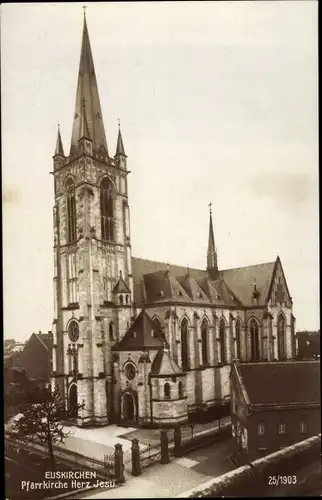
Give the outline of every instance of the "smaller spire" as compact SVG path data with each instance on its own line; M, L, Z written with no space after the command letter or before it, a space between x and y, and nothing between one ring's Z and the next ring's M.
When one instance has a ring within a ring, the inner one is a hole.
M56 145L55 151L55 155L64 156L64 151L61 137L60 130L60 125L58 122L58 131Z
M207 263L207 268L208 270L213 269L218 269L217 257L214 234L212 218L212 203L209 203L209 213L210 211L209 217L210 215L209 222L209 233L208 242Z
M118 137L117 141L116 154L115 156L120 155L126 156L123 142L120 125L120 119L118 119Z

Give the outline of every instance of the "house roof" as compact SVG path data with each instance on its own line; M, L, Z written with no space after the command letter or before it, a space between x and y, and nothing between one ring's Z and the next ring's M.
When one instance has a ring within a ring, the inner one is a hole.
M48 332L49 333L41 333L35 334L38 339L44 344L46 348L50 350L52 348L53 342L53 338L52 334Z
M146 350L151 349L157 350L163 347L166 342L165 337L160 327L153 323L151 318L144 309L143 309L129 328L122 339L113 347L113 351L124 351Z
M239 370L251 404L271 404L294 403L319 403L321 398L320 387L320 365L318 361L288 361L290 362L256 363L239 364Z
M167 350L161 348L157 353L151 367L151 375L168 375L181 374L182 371L172 358Z

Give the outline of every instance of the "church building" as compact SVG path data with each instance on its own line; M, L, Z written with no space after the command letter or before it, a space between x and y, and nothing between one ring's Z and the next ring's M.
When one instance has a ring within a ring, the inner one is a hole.
M280 259L268 263L225 270L219 268L211 211L209 217L209 235L204 269L194 269L132 257L128 184L128 161L120 128L115 153L111 153L106 139L97 82L85 16L71 142L65 154L59 129L53 163L54 191L54 289L55 301L51 382L53 387L58 386L78 426L105 425L114 422L130 425L174 426L201 415L217 415L230 405L230 372L233 358L245 362L259 362L294 359L296 354L295 333L295 319L292 313L292 302ZM78 412L76 406L84 402L84 408Z

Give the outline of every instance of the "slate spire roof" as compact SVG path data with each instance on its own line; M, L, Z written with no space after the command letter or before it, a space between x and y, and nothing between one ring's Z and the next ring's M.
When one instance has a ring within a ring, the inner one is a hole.
M56 140L56 142L55 155L64 156L64 151L61 136L60 132L60 128L58 124L57 142Z
M118 135L117 144L116 152L116 156L119 155L121 155L126 156L123 142L121 130L119 125Z
M78 78L75 108L71 142L71 150L78 147L78 142L84 135L85 130L88 138L93 141L93 149L99 150L103 147L108 155L108 151L101 108L98 89L88 30L87 25L86 18L84 15L84 20L81 51ZM86 108L86 117L85 114L85 106Z
M210 205L210 209L209 230L208 244L207 261L207 269L216 269L218 268L217 255L215 244L212 216L211 203Z

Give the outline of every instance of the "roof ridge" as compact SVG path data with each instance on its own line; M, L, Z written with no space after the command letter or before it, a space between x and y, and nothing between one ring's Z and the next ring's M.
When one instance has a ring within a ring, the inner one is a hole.
M150 262L156 264L163 264L166 266L180 267L182 268L187 267L183 265L170 263L161 261L153 260L141 257L138 257L132 256L132 259L140 260ZM197 267L191 267L188 269L204 272L206 272L205 269L195 268ZM149 274L153 274L151 273L146 273ZM161 271L162 273L162 270L158 270ZM157 270L156 272L158 272Z
M241 266L233 268L224 269L219 271L219 273L221 273L227 271L235 270L240 269L250 268L257 267L270 264L275 264L276 261L272 261L268 262L263 262L258 264L243 266Z

